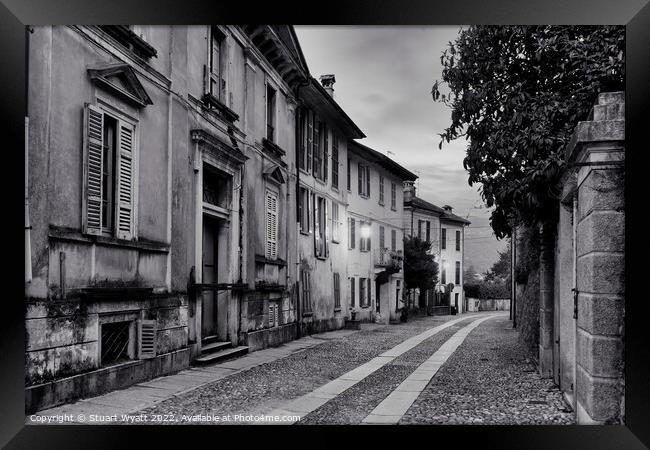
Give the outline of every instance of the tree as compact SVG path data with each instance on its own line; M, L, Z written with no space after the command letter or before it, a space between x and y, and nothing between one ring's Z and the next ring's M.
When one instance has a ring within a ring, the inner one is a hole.
M481 194L488 208L494 206L490 221L498 239L510 235L513 220L527 224L544 221L556 215L557 182L564 164L563 150L579 120L585 120L599 92L623 90L625 77L624 63L625 29L621 26L472 26L460 32L458 37L440 57L443 68L442 79L449 91L443 94L441 81L436 81L432 90L433 99L451 107L451 124L441 134L440 146L463 136L469 140L464 166L469 173L468 184L481 183Z
M431 247L431 243L420 239L415 236L404 238L404 281L406 289L410 290L418 288L422 292L434 288L438 280L438 264L436 263L433 255L429 253Z
M509 243L505 250L499 252L499 258L492 266L484 275L484 280L488 281L503 280L508 279L511 275L511 248Z

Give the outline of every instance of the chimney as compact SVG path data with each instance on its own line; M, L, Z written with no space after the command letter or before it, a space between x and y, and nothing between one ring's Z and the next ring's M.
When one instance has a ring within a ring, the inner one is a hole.
M406 202L410 201L416 196L415 193L415 182L413 181L404 181L403 188L404 198L404 202Z
M336 80L334 74L327 74L325 75L321 75L320 77L320 81L322 85L331 97L334 97L334 90L333 86Z
M444 205L443 208L445 211L451 213L452 211L452 207L449 205Z

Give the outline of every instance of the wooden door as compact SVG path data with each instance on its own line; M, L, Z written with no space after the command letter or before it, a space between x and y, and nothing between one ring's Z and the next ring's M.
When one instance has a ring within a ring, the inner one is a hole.
M203 221L203 228L202 245L203 249L202 264L202 284L217 284L217 263L218 259L217 244L217 225L215 221L204 216ZM217 297L218 293L216 289L213 290L204 290L202 297L202 337L206 338L217 334Z

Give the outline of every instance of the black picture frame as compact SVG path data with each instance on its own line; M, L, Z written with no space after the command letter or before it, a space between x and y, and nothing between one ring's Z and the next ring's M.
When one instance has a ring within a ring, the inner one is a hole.
M311 2L300 7L267 2L252 6L250 2L221 2L213 0L139 0L70 0L63 2L40 0L2 0L0 7L0 90L1 121L5 162L5 215L11 225L5 239L4 263L5 297L2 302L2 324L0 385L2 412L0 427L0 445L6 448L106 448L135 446L136 438L142 445L185 446L267 445L273 443L296 447L317 445L340 446L348 444L352 434L367 446L367 438L389 435L400 445L435 446L439 445L499 448L641 449L650 446L650 358L647 296L643 283L644 257L643 205L645 158L649 150L645 133L650 104L650 4L645 0L484 0L480 1L456 0L443 3L426 0L395 2L384 0ZM626 337L625 342L626 426L523 426L349 427L332 432L326 427L308 428L298 427L281 437L270 437L288 431L286 427L258 428L223 427L97 426L26 426L24 408L24 294L18 289L24 245L18 237L22 220L20 191L25 107L25 25L66 24L197 24L207 22L210 17L212 23L267 23L375 25L522 24L626 24L626 143L630 144L626 152ZM326 440L317 439L320 432Z

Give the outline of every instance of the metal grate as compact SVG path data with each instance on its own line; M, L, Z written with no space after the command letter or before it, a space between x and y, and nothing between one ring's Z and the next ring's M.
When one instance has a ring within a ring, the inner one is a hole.
M101 325L101 365L108 365L114 364L123 360L129 359L128 351L130 336L130 321L123 322L105 323Z

